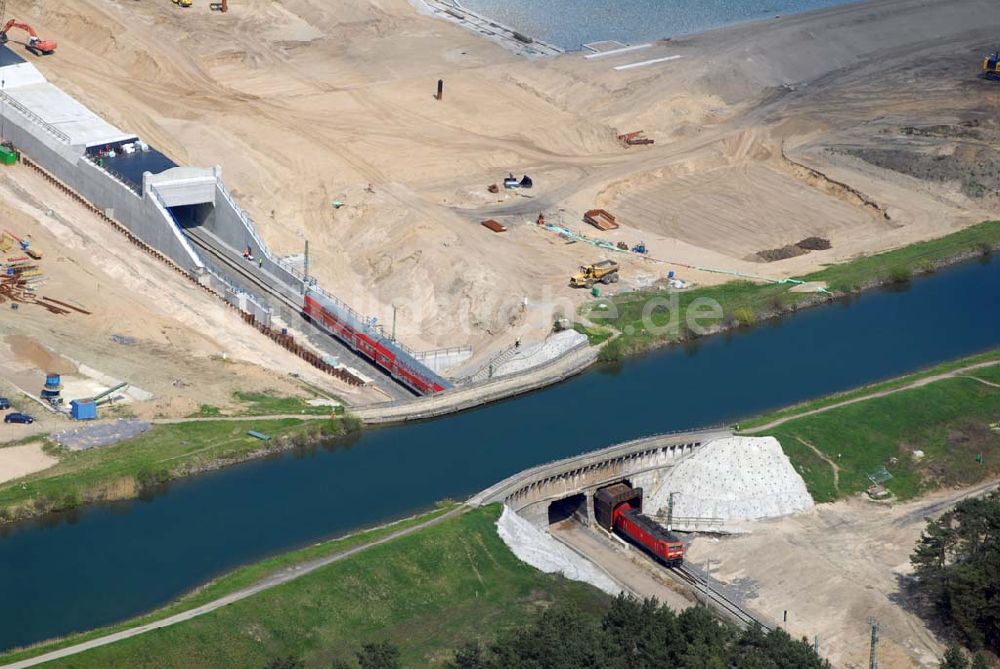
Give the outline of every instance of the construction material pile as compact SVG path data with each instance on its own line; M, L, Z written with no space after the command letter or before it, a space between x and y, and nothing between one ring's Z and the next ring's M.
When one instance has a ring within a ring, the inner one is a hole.
M802 478L795 470L776 439L772 437L746 437L735 436L715 440L701 447L671 470L658 488L647 489L646 510L659 516L668 508L670 492L674 494L674 526L679 529L697 529L714 522L721 529L738 529L734 526L741 522L784 516L812 508L814 504Z
M0 304L11 302L11 308L17 309L19 304L32 304L40 306L54 314L68 314L72 311L88 315L89 311L53 298L38 295L38 290L44 285L46 280L40 265L42 253L31 246L29 241L21 238L7 230L0 232Z

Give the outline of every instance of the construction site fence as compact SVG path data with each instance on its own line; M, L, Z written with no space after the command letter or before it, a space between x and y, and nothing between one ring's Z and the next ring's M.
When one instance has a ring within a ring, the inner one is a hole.
M72 199L89 210L121 234L135 246L166 265L210 294L217 297L217 293L208 286L201 283L198 277L177 265L173 260L137 237L125 226L88 201L29 158L18 148L14 147L18 152L20 163L38 173L47 181ZM361 386L365 382L343 369L337 368L323 361L319 355L297 343L291 335L276 332L267 324L260 323L254 314L241 311L238 306L229 304L238 311L243 319L262 333L316 368L352 386Z
M473 352L472 351L472 347L467 345L465 346L460 346L441 348L411 354L420 361L428 358Z
M351 374L343 368L336 367L326 362L316 353L312 350L299 344L292 335L281 331L277 331L267 325L258 322L252 314L240 310L240 315L244 320L273 341L281 345L321 371L337 378L352 386L364 386L364 381Z

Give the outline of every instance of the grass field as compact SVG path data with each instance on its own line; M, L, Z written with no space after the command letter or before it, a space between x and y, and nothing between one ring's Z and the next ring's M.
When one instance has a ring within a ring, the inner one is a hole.
M738 421L741 431L750 431L779 419L803 414L803 413L883 391L903 387L921 379L939 375L981 363L1000 361L1000 348L983 353L942 363L910 374L843 392L829 395L813 400L779 409L775 411ZM968 375L986 379L1000 379L1000 365L972 371Z
M263 392L257 392L235 391L233 395L233 402L235 409L227 410L211 405L202 405L197 413L193 417L240 416L265 416L298 414L303 415L330 415L336 412L329 406L313 406L309 404L307 399L299 397L289 397ZM342 413L344 408L338 407L338 411Z
M268 558L253 564L243 566L208 583L181 597L162 608L121 623L71 635L21 650L0 654L0 662L5 664L38 655L126 629L150 623L199 606L241 589L284 569L355 547L436 518L455 508L458 504L451 502L442 502L432 511L357 532Z
M223 463L239 461L258 453L286 448L289 443L303 443L327 437L332 438L357 429L357 424L349 418L325 421L317 420L306 422L294 419L229 422L223 421L201 421L154 425L147 433L111 446L83 451L72 451L51 445L46 446L46 451L60 459L58 464L41 472L0 485L0 519L19 519L51 511L72 508L86 502L136 497L145 488L154 487L172 479ZM247 430L255 430L272 436L272 441L264 442L247 435Z
M970 378L956 377L943 379L923 386L833 409L819 414L793 419L767 432L777 438L817 502L829 501L865 490L871 484L866 475L884 465L893 478L883 485L901 500L911 498L927 490L945 485L969 484L1000 473L1000 435L990 429L990 425L1000 419L1000 390ZM924 451L921 459L914 458L914 451ZM988 374L996 374L994 367Z
M604 359L612 359L659 344L687 339L694 336L682 321L675 327L666 327L677 314L686 314L691 305L702 298L715 301L722 307L722 315L700 317L699 324L708 329L749 325L759 320L828 299L813 292L789 292L790 285L756 283L740 280L719 285L672 293L663 290L635 291L588 303L580 310L583 316L596 324L608 326L623 333L614 343L614 350L605 354ZM954 259L976 254L986 254L1000 246L1000 221L987 221L938 239L914 244L903 248L830 266L800 279L811 282L824 282L832 293L849 293L875 285L908 281L913 274L929 272ZM607 329L598 327L579 328L595 343L607 337ZM677 302L656 307L645 320L643 311L649 309L653 299L670 300L675 294Z
M400 647L404 666L440 666L464 640L491 636L497 631L523 622L526 615L557 600L577 603L597 619L603 614L611 599L593 587L542 573L519 561L499 539L494 525L500 509L495 506L474 510L328 566L299 579L187 622L97 649L45 666L104 669L117 667L198 668L262 667L271 658L290 655L304 660L307 667L329 667L334 658L350 659L363 642L387 639ZM15 656L2 656L5 663Z

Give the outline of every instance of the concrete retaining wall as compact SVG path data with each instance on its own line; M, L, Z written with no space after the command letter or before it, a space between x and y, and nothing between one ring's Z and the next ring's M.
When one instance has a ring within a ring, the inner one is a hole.
M50 174L123 225L142 241L157 249L184 269L194 272L199 270L201 263L197 255L149 193L138 194L128 186L92 163L84 155L84 149L65 144L11 107L7 106L3 108L5 138Z
M220 240L233 249L243 249L250 245L255 256L264 255L263 269L300 293L304 293L302 279L277 262L277 258L272 254L257 232L252 220L238 205L222 184L221 169L216 168L217 180L215 202L215 208L203 225Z

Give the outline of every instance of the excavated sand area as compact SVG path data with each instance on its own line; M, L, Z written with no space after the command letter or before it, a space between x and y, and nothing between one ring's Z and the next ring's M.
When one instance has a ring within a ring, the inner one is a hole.
M871 502L860 496L832 504L817 505L812 510L780 519L755 523L751 533L723 538L698 537L688 547L687 560L703 566L711 558L713 576L743 593L745 606L774 620L781 620L786 609L789 621L783 626L795 638L819 639L820 652L836 667L868 667L869 616L877 618L880 624L879 666L888 669L936 668L946 646L916 613L918 605L907 592L912 573L909 558L929 518L937 516L968 495L981 494L997 486L995 481L971 488L939 491L916 501L891 505Z
M233 392L268 392L282 396L314 396L304 381L358 404L378 398L371 391L349 387L322 373L247 326L234 311L157 260L140 251L88 210L50 186L36 173L20 167L0 174L0 216L2 227L30 241L32 247L43 254L37 264L43 275L38 293L91 312L56 315L34 304L22 304L14 311L9 303L0 304L0 392L54 430L61 423L40 405L17 394L14 387L36 398L49 371L66 375L65 401L75 398L71 377L84 365L108 377L126 381L152 394L152 400L128 403L128 411L142 418L179 417L197 413L203 404L227 409L234 402ZM8 424L0 440L21 439L29 430Z
M891 125L954 121L996 109L998 91L975 78L982 54L1000 31L1000 18L990 0L885 0L767 21L654 44L642 58L682 56L668 63L622 70L613 67L636 60L633 54L586 61L580 53L536 61L520 58L460 27L422 14L407 0L287 0L237 0L227 14L211 13L203 0L186 10L164 1L78 0L44 4L12 0L8 10L61 44L55 56L34 60L49 78L119 126L133 131L183 164L223 165L225 180L279 254L296 254L310 240L311 270L327 288L387 324L396 305L400 339L415 348L471 344L479 351L505 337L539 342L551 328L551 308L577 305L588 296L565 285L575 267L606 255L587 244L567 244L531 224L542 210L583 231L582 212L602 202L621 209L623 227L609 240L646 243L654 256L693 265L779 276L801 273L827 263L947 233L996 211L995 203L953 194L950 184L919 181L867 163L833 160L826 147L850 131L861 144ZM891 213L891 223L813 179L798 176L781 161L782 146L787 156L822 172L828 167ZM813 234L831 239L833 248L769 264L746 260L758 251L784 246ZM622 289L662 278L667 268L623 255ZM522 193L486 192L509 172L532 175L536 188ZM625 149L615 135L640 129L657 144ZM682 278L699 283L723 281L724 276L685 269ZM494 217L511 228L498 236L478 224ZM432 99L438 77L446 81L443 101Z

